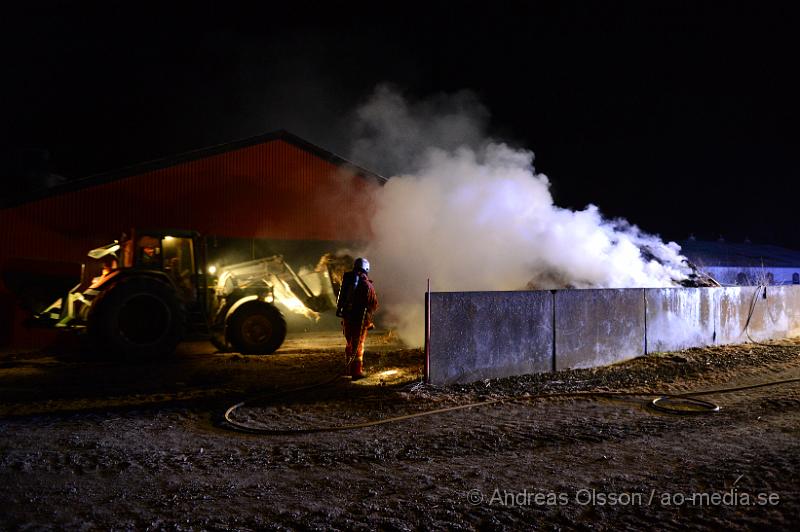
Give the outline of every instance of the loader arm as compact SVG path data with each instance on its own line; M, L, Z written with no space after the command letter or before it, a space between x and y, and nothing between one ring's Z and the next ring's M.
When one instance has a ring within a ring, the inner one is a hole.
M323 289L320 294L315 294L306 281L279 255L263 258L226 266L220 279L234 284L236 288L242 289L262 283L270 283L274 280L284 283L298 300L309 309L316 312L322 312L333 308L334 306L329 295ZM328 275L318 274L321 278L320 283L331 283Z

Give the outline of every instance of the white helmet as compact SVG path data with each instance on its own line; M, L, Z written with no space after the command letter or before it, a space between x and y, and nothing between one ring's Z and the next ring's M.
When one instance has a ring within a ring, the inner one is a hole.
M362 270L366 273L369 273L370 267L369 261L366 258L360 257L356 259L355 258L353 270L356 271Z

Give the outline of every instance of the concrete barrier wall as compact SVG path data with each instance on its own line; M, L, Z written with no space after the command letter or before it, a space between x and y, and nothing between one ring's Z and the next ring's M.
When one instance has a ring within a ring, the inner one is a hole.
M654 352L676 350L693 347L760 341L800 335L800 286L767 286L765 299L763 287L693 288L440 293L431 293L431 333L429 376L430 382L438 384L464 382L522 374L605 365Z
M653 352L678 350L690 347L700 347L714 344L716 339L717 299L715 295L716 288L699 288L693 289L677 288L645 289L646 311L646 352Z
M780 288L786 293L788 321L788 328L787 337L793 337L800 336L800 285L793 285Z
M729 312L720 312L720 329L724 334L718 335L718 343L738 343L750 340L761 341L769 339L777 339L800 334L800 286L770 286L757 288L741 286L739 295L731 294L731 289L726 288L719 291L721 308ZM748 324L747 320L752 306L752 315ZM731 311L737 304L738 312ZM722 322L723 318L727 318L729 323ZM747 332L743 331L747 324Z
M686 289L651 289L646 291L647 307L647 352L668 351L710 345L722 345L781 338L800 335L800 286L770 286L768 287L737 287Z
M547 372L553 370L553 294L548 291L514 292L431 293L430 357L429 376L430 382L441 384L465 382L523 374Z
M645 308L644 291L640 289L607 289L603 290L563 290L555 292L555 369L584 368L606 365L645 355Z
M714 293L717 306L716 343L722 345L746 342L745 327L748 318L749 308L756 291L756 287L726 287L717 289Z

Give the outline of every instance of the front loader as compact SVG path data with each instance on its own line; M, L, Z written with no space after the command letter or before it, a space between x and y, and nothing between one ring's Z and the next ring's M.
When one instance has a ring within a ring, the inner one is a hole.
M85 266L81 282L37 317L57 327L86 331L93 345L100 351L135 357L171 354L182 339L210 339L218 348L248 354L270 354L283 344L287 329L286 322L276 303L276 291L282 298L313 312L322 312L335 306L334 290L324 290L315 295L303 279L279 255L224 267L219 272L207 265L205 239L193 231L160 230L134 231L120 240L89 252L89 257L104 267L98 276L92 278ZM331 287L329 271L316 272L321 287Z

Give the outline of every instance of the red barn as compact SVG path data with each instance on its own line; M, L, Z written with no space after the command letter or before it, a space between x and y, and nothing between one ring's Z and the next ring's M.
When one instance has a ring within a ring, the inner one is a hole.
M42 332L29 330L23 323L30 313L24 310L26 297L46 289L38 279L77 279L88 250L107 243L132 227L173 228L192 229L208 235L256 240L355 242L368 238L369 227L363 222L370 215L370 189L383 183L383 178L284 131L280 131L231 143L195 151L109 173L70 182L15 201L0 209L0 345L33 345L41 343Z

